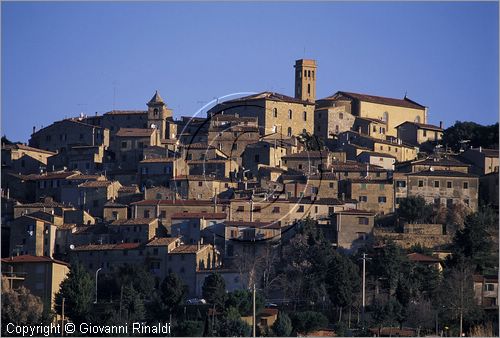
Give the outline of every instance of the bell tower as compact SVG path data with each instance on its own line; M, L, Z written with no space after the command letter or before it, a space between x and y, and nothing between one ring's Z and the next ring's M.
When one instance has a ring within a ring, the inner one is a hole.
M315 102L316 94L316 61L311 59L300 59L296 61L294 66L295 70L295 98L300 99L304 101Z
M172 118L172 111L169 109L167 107L157 90L154 95L151 99L147 104L148 108L148 128L157 128L160 139L164 139L168 133L166 130L167 124L167 120Z

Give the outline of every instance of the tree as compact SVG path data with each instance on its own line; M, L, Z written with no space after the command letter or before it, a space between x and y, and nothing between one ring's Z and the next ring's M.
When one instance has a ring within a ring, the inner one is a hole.
M61 314L62 300L65 297L65 315L77 324L84 322L89 322L92 316L92 308L94 297L94 282L90 274L86 271L82 265L77 263L72 265L70 271L66 279L61 283L59 292L56 295L55 301L57 314Z
M278 314L278 315L277 319L272 326L272 330L275 335L279 337L285 337L290 336L293 326L292 328L292 323L290 317L285 313L281 311Z
M398 216L407 220L408 222L413 223L417 221L426 222L430 217L432 213L432 208L430 205L426 205L425 199L419 195L415 197L410 197L401 199L399 203L399 208L397 212Z
M176 310L182 304L187 293L187 287L177 275L173 273L169 273L160 286L160 298L162 302L165 306L168 312L172 312Z
M409 273L409 263L407 258L400 247L392 242L389 242L383 247L377 250L371 263L367 265L371 276L387 281L387 288L391 291L395 289L401 275Z
M498 131L498 124L484 126L473 122L465 122L456 121L454 125L444 130L442 142L444 144L456 151L463 149L468 145L475 147L481 146L485 148L498 148L498 140L499 136ZM462 143L462 141L470 141L466 144Z
M177 325L173 327L172 331L174 336L187 337L199 337L203 336L203 332L204 326L203 322L199 321L195 321L187 320L188 321L183 321L178 323Z
M253 310L253 293L249 290L235 290L227 295L227 300L224 308L228 308L232 307L236 309L241 316L247 316L252 314ZM256 313L259 313L264 307L264 298L260 292L256 292Z
M328 326L328 320L322 313L311 311L306 311L304 312L297 312L292 314L291 318L293 326L295 332L303 334L308 333L313 331Z
M146 314L143 300L141 296L140 292L136 291L132 286L125 286L123 289L122 309L123 313L120 314L121 318L125 318L129 322L139 322L144 320Z
M475 265L475 269L482 273L488 270L494 270L490 272L496 273L498 268L497 264L498 258L494 256L492 239L497 233L498 229L494 229L498 224L498 215L490 209L483 209L476 213L467 216L464 223L464 228L456 232L453 243L453 254L452 265L457 265L459 261L469 260Z
M451 313L452 318L459 321L459 332L463 333L463 326L464 318L471 314L476 310L477 306L474 300L474 294L472 276L474 271L472 265L461 262L456 266L447 272L440 289L441 293L438 295L440 304L444 305L448 313Z
M5 334L6 323L12 323L18 325L39 325L43 317L43 304L40 298L30 293L30 291L24 287L20 287L19 289L15 290L8 288L8 281L2 278L2 291L1 314L1 318L4 325L2 325L2 332Z
M347 257L338 253L334 253L332 259L329 265L326 279L329 296L333 304L340 308L339 323L342 318L342 308L352 305L356 298L356 294L360 288L360 279L358 267Z
M202 294L204 298L208 303L216 306L217 308L222 309L226 300L226 291L225 282L222 276L217 273L213 273L206 278L202 287Z

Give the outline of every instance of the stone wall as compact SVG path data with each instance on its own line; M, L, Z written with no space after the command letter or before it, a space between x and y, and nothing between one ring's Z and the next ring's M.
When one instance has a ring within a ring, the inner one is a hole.
M406 233L398 233L379 228L374 228L374 232L375 242L381 243L385 243L391 241L405 249L408 249L413 246L418 244L426 248L437 248L445 246L451 244L453 236L451 235L436 235L428 234Z

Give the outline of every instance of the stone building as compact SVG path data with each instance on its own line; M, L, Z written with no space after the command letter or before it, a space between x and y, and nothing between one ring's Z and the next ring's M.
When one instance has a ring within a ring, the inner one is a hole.
M383 121L387 124L386 135L389 136L397 137L397 132L396 127L404 122L409 121L423 124L427 123L427 108L406 97L399 99L339 91L333 95L316 101L318 109L332 107L344 107L345 111L357 117L369 118Z
M245 149L242 155L242 165L245 169L243 170L249 170L253 177L257 177L259 172L259 168L263 166L277 168L282 168L282 157L287 154L287 149L278 141L274 142L265 140L267 141L261 141L248 145Z
M102 145L106 148L109 146L110 142L108 129L82 122L81 119L67 119L55 122L49 126L33 132L29 141L29 145L32 147L46 150L54 152L61 151L68 151L72 146L81 145L93 146Z
M367 163L379 166L387 170L394 171L395 167L396 158L393 156L385 153L381 153L369 151L363 151L357 156L357 160L362 163Z
M197 244L203 237L205 243L209 242L219 247L223 247L223 241L221 241L224 235L224 227L223 223L227 217L227 213L216 213L204 212L200 213L189 212L185 213L176 213L171 216L172 221L171 230L172 235L179 237L185 244Z
M326 170L334 161L334 154L324 150L325 151L303 151L298 153L287 155L282 157L283 165L285 168L297 171L302 172L307 175L311 175L317 173L317 172Z
M40 298L43 304L44 311L51 311L55 310L55 295L59 292L61 283L65 280L69 272L69 264L46 256L22 255L14 257L2 258L2 278L6 278L7 282L5 286L13 290L23 287L27 288L32 294Z
M404 142L415 145L420 145L426 142L432 142L436 143L440 141L443 135L443 130L442 125L437 126L426 124L407 121L396 127L397 131L397 138L402 140Z
M163 226L169 227L171 224L171 219L172 215L182 212L215 212L213 213L222 212L228 212L228 202L219 200L215 201L205 200L172 200L145 200L133 203L132 204L132 218L145 218L154 217L159 218Z
M461 204L467 206L473 211L477 211L478 205L478 195L479 181L476 175L449 170L435 170L432 168L428 170L408 174L407 187L408 196L421 196L429 203L439 205L441 204L450 207L454 204Z
M261 135L276 133L280 135L291 137L293 135L300 135L304 130L313 134L314 126L314 103L272 92L264 92L248 96L237 99L226 101L217 105L208 112L209 116L220 113L242 117L258 117L259 131Z
M358 202L358 209L369 211L379 214L386 214L394 212L394 197L393 182L390 180L373 180L362 178L352 178L341 182L340 187L341 193L345 193L346 197L357 200Z
M369 244L373 237L374 219L376 213L362 210L349 209L336 212L330 216L330 223L329 227L332 232L326 232L327 238L331 238L333 242L340 248L347 250L347 251L354 252L368 244Z
M174 177L188 174L188 169L184 159L172 157L173 158L151 158L142 160L138 164L138 177L140 186L146 185L147 187L156 186L169 186L170 180Z
M10 247L12 256L21 255L29 255L53 257L55 246L56 230L58 225L63 225L63 219L64 218L41 211L38 211L33 213L19 217L12 222L10 229Z
M230 178L234 179L236 175L239 170L240 166L237 162L241 163L241 158L237 161L231 158L224 159L215 159L193 160L185 161L188 168L187 170L190 176L213 176L221 179L226 178ZM176 175L181 177L181 174Z
M159 143L159 135L156 128L141 129L137 128L121 128L115 135L115 139L109 148L115 153L115 163L117 167L121 167L123 169L136 169L138 164L144 157L143 150L149 146L157 146Z
M354 125L356 118L345 110L344 107L330 107L326 108L316 109L314 113L315 117L314 121L315 123L314 134L318 136L324 140L333 139L338 134L352 129Z
M246 259L250 261L255 261L255 259L262 255L268 245L279 242L281 238L281 227L279 224L271 222L259 222L237 221L225 221L225 232L224 236L225 240L225 257L229 262L237 258L242 259ZM240 262L234 262L237 264Z
M155 237L159 235L159 226L157 218L137 218L133 219L119 219L115 220L108 226L109 230L117 235L118 242L127 243L142 243L147 242Z
M216 147L230 158L241 164L241 156L247 145L258 141L260 136L259 133L258 119L255 117L237 117L233 115L215 115L210 118L208 133L208 145Z
M352 130L356 131L360 134L366 135L371 137L380 139L385 140L387 136L387 122L377 119L373 118L363 117L356 116L354 126L353 124Z
M315 102L316 98L316 74L317 76L316 67L316 61L311 59L300 59L296 61L294 66L295 70L295 98L302 100L302 101Z
M236 188L239 184L235 181L228 178L219 178L208 175L188 175L186 176L180 176L172 178L171 183L175 185L176 192L184 199L209 200L218 197L220 198L220 194L229 193L228 190Z
M490 173L499 171L499 149L488 149L479 147L477 148L471 148L467 150L461 154L460 158L466 161L472 165L472 173L479 175L485 175Z
M343 146L352 143L365 148L357 150L355 156L356 156L366 149L376 152L383 153L393 156L400 162L413 160L417 158L418 148L414 146L404 143L400 140L393 139L391 141L375 138L352 131L347 131L339 135L338 142Z
M406 172L406 173L423 171L428 170L432 168L435 170L448 170L461 172L465 173L469 173L471 169L471 165L463 162L453 157L429 157L424 159L404 162L398 163L396 166L396 171L401 172Z
M15 143L13 144L2 144L1 154L2 160L2 172L11 172L21 174L30 174L39 173L41 168L46 167L48 158L49 158L57 153L49 151L35 148L19 143Z

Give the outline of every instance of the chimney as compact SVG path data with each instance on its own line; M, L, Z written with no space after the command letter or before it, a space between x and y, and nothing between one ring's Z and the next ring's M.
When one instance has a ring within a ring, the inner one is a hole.
M479 152L482 152L482 146L479 146Z
M439 128L443 129L443 121L440 121L439 124Z
M33 135L36 131L36 126L33 126L33 130L32 128L33 131Z
M197 243L197 247L198 251L199 251L201 247L200 242L199 240Z

